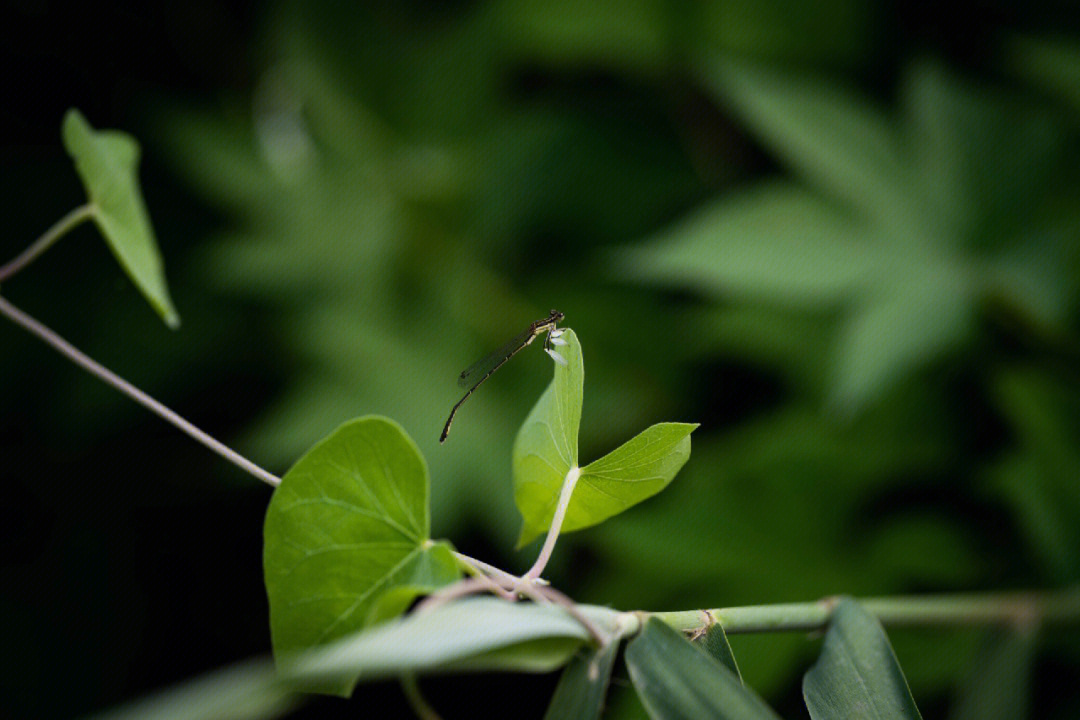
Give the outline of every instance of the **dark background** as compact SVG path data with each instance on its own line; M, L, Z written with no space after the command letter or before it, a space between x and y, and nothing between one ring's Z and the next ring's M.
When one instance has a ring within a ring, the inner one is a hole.
M64 110L78 106L95 127L125 129L144 145L141 178L183 327L170 333L141 299L91 227L80 228L3 289L4 296L170 407L277 473L346 418L374 412L396 418L418 442L432 470L434 535L510 570L526 570L537 548L511 553L520 520L512 506L508 460L513 434L546 381L546 360L531 352L501 372L463 410L445 447L436 442L460 368L556 306L581 338L588 369L581 452L588 462L655 421L700 422L689 464L665 493L603 526L565 537L547 577L578 600L629 609L677 609L805 600L827 595L1072 587L1080 576L1080 481L1077 306L1080 223L1080 27L1069 3L635 2L625 3L370 3L314 11L300 3L131 8L22 2L4 8L1 184L7 210L0 259L12 257L85 197L58 137ZM3 710L14 717L77 717L270 649L261 579L261 522L270 491L79 370L15 327L0 323L0 436ZM925 718L949 717L981 668L985 634L967 630L890 633ZM805 717L798 684L818 645L798 635L733 639L746 679L786 717ZM1050 631L1020 678L1030 678L1032 717L1080 715L1080 647L1075 632ZM474 698L510 691L522 716L539 717L556 678L499 676L424 680L425 693L446 717L475 716ZM848 180L880 169L862 141L878 121L899 139L908 195ZM407 713L396 686L361 686L351 703L321 699L298 716ZM609 715L639 716L631 691L617 679ZM757 71L770 73L778 102L751 108ZM820 122L795 97L808 86L836 112ZM803 150L780 141L810 127Z

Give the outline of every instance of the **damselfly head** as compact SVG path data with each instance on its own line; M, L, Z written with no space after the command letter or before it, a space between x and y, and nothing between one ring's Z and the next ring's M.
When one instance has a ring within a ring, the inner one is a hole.
M556 322L560 322L564 319L565 315L561 312L555 309L551 309L549 316L549 320Z

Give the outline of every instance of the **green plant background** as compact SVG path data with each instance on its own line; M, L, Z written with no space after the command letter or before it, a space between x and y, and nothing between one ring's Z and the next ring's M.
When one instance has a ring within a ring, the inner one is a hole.
M580 455L595 459L655 421L698 422L692 458L667 491L605 524L563 538L547 576L578 600L622 608L675 609L812 599L823 595L1066 587L1080 580L1080 387L1076 297L1080 282L1080 24L1057 2L920 5L636 0L632 2L367 3L346 12L293 3L81 15L83 9L17 10L4 49L13 88L0 178L9 210L0 249L9 258L84 197L58 137L64 108L80 106L94 126L122 128L143 143L142 182L183 329L166 332L88 228L79 229L3 292L111 368L278 474L343 421L370 413L394 417L417 442L432 471L432 535L507 569L526 570L538 546L511 552L520 526L512 500L510 449L517 429L549 379L549 360L533 348L497 374L462 410L446 445L437 442L461 368L555 306L581 339L588 367ZM5 696L18 715L70 717L270 648L259 547L268 491L4 324L0 329L0 455L3 459ZM989 640L977 631L895 632L890 636L925 718L959 713ZM801 717L800 678L820 645L798 635L731 638L743 677L786 717ZM1045 638L1028 668L1033 718L1080 714L1080 644L1074 632ZM425 681L432 703L454 718L477 693L509 686L541 718L554 676ZM362 701L406 713L394 685L373 685L355 707L323 699L296 716L354 716ZM631 690L616 685L609 716L641 716Z

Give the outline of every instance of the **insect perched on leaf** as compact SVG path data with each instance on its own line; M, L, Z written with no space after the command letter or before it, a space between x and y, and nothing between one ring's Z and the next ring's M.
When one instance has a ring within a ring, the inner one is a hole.
M557 324L563 320L564 313L552 309L547 317L532 323L524 330L497 350L462 371L458 379L458 385L469 388L466 393L453 407L440 436L440 443L445 441L457 411L476 389L504 364L539 336L546 333L544 345L545 351L558 363L567 365L565 358L550 346L555 345L565 345L566 341L560 337L564 331L557 328Z

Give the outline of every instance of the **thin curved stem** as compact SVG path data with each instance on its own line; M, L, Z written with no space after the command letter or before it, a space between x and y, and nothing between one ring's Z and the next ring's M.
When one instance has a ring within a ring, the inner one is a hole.
M567 595L551 587L544 587L533 584L521 585L521 591L536 603L541 599L559 606L566 610L568 614L586 629L600 647L604 647L611 639L580 610L578 605Z
M50 329L18 309L0 296L0 312L59 352L68 359L176 427L217 454L271 486L277 486L281 482L280 478L270 473L196 427L176 413L85 355Z
M92 217L93 211L93 205L87 204L76 208L59 220L17 257L0 267L0 282L4 282L31 263L62 237L79 224Z
M420 690L415 674L411 673L400 676L400 681L404 694L412 710L420 720L441 720L440 716L425 699Z
M438 590L421 601L413 611L418 614L431 611L453 600L497 588L501 593L502 589L495 585L491 579L485 576L465 578ZM511 601L517 598L510 594L503 598Z
M455 556L463 567L471 574L475 574L481 572L489 577L501 586L507 589L511 588L518 582L519 578L512 574L480 560L471 557L460 552L454 551Z
M533 581L540 577L550 558L559 535L572 494L581 473L580 467L574 466L569 469L564 480L550 526L541 551L534 564L523 577L523 581Z

